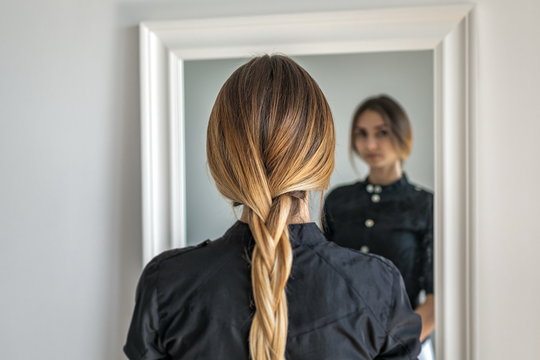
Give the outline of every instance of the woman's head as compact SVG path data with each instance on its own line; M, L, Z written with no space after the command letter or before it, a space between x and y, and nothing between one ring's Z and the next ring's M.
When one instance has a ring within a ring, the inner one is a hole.
M412 133L409 118L404 110L397 101L385 95L379 96L366 99L357 109L354 114L352 121L351 136L350 140L351 150L358 155L372 168L385 167L395 165L396 162L401 162L409 156L412 148Z
M248 210L248 222L256 243L252 257L252 283L256 309L250 333L250 352L254 359L283 359L286 340L288 319L286 298L284 289L292 267L292 256L287 227L308 191L327 189L334 164L334 150L335 140L332 116L325 98L317 84L304 69L289 58L277 55L271 56L265 55L251 60L236 70L224 84L218 95L210 116L207 135L207 148L208 164L218 190L235 204L243 204Z
M334 131L331 112L324 96L316 83L305 70L288 57L276 55L272 56L265 55L251 60L236 70L224 84L218 95L211 113L208 127L207 150L209 168L220 192L235 203L244 204L264 220L268 215L269 207L276 198L283 195L327 188L334 163Z

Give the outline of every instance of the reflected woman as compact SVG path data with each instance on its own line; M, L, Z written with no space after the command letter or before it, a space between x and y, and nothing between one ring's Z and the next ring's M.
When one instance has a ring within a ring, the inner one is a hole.
M285 56L261 56L253 59L235 71L220 90L210 116L207 135L208 166L218 189L234 205L243 205L243 216L219 239L188 248L171 250L158 255L145 268L138 285L134 312L124 351L130 359L251 359L255 360L401 359L415 359L419 351L420 318L410 306L400 273L391 262L379 257L365 255L328 242L316 224L309 221L308 192L327 189L334 164L334 127L329 107L316 82L297 64Z
M336 188L328 195L325 203L323 225L328 239L342 246L382 256L392 261L400 271L404 279L410 302L417 313L421 316L423 325L420 338L423 342L430 335L434 328L433 261L433 194L411 183L403 171L403 163L410 153L412 146L412 134L410 122L403 108L393 99L388 96L379 96L367 99L357 109L352 120L350 143L351 152L359 156L369 167L369 175L362 181Z

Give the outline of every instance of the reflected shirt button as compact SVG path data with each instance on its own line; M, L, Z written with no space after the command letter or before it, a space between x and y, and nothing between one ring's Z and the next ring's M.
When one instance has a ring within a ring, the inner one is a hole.
M367 192L371 193L375 190L374 189L373 185L369 184L366 188Z
M380 196L377 194L373 194L371 198L372 202L377 203L380 201Z
M377 193L381 193L382 191L382 190L381 186L377 185L374 187L374 192Z
M369 228L373 227L374 225L374 221L371 219L367 219L365 222L365 226Z
M369 247L364 245L364 246L361 247L360 250L362 253L369 253Z

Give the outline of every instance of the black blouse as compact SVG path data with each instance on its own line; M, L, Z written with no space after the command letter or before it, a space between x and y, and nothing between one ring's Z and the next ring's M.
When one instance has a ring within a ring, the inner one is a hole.
M404 173L401 179L390 185L382 186L371 184L368 179L354 184L338 187L328 195L325 203L323 224L327 238L341 246L359 250L365 253L378 254L392 261L401 272L413 309L419 305L419 293L423 290L428 294L433 294L433 194L410 183Z
M407 299L399 271L389 261L374 255L368 255L338 246L326 240L315 223L289 225L294 260L291 275L286 288L289 313L289 327L286 351L286 360L416 359L419 351L420 317L413 312ZM207 241L197 246L167 251L156 257L145 267L137 288L135 308L124 351L130 359L148 360L163 359L249 359L248 336L254 309L250 276L250 259L254 241L247 224L237 221L222 237L214 241Z

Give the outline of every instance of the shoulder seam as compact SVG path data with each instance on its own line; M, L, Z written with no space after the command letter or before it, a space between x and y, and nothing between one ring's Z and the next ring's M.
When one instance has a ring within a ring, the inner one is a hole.
M181 248L178 248L167 250L158 255L152 260L150 261L154 261L157 263L155 264L160 263L174 257L182 255L193 251L199 249L203 247L203 245L207 244L211 241L210 240L206 240L196 245L193 245Z
M309 248L334 271L344 280L347 280L343 273L337 269L323 256L312 246L308 245ZM355 287L350 285L348 281L346 281L348 286L349 287L353 290L356 295L360 298L376 320L378 324L382 327L386 334L386 329L382 325L377 317L376 317L374 312L368 304L364 298L357 290Z
M433 195L433 191L423 186L419 185L418 184L409 182L410 188L413 190L423 192L430 195Z

